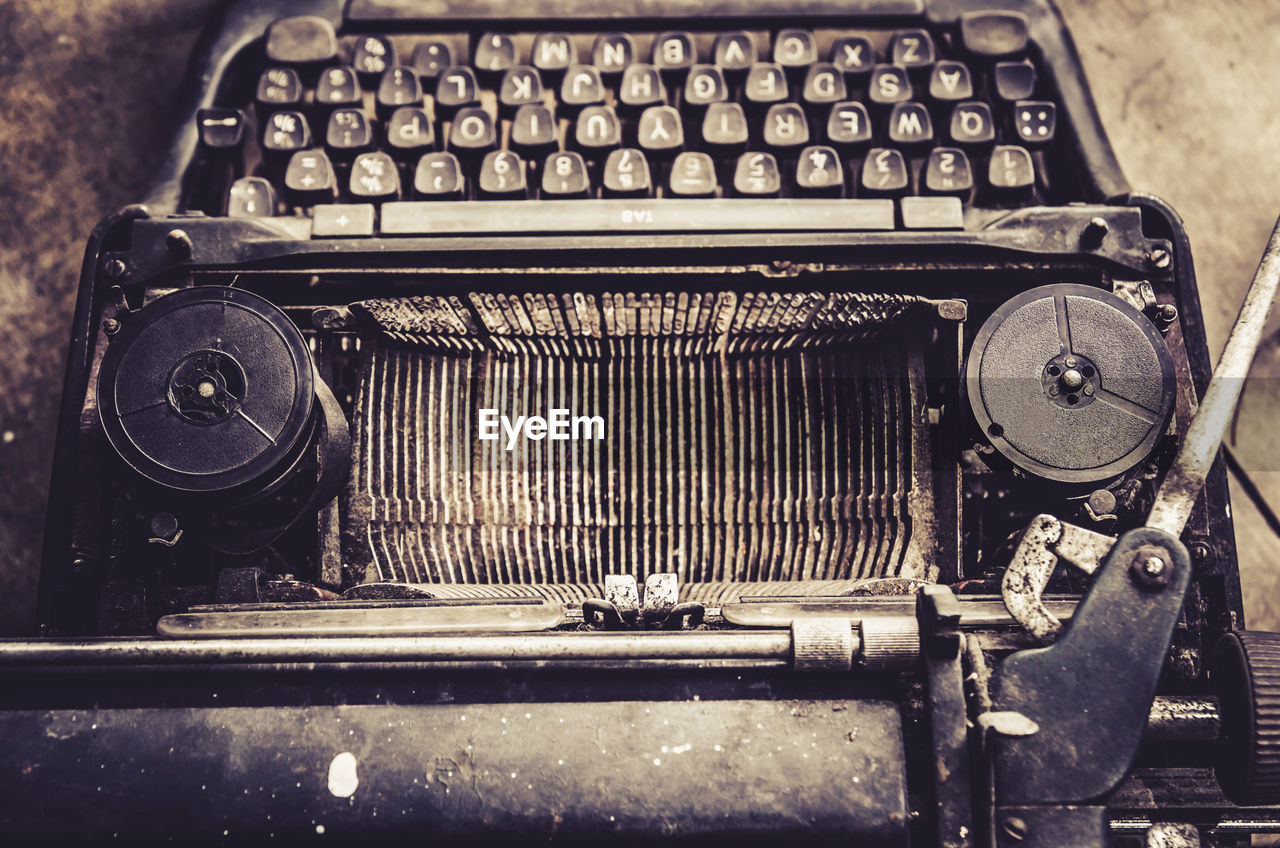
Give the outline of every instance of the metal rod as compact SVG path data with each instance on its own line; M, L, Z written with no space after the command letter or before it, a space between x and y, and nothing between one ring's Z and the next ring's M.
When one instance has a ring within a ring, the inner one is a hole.
M1205 696L1158 696L1154 699L1149 715L1144 738L1157 741L1187 742L1192 741L1216 741L1221 733L1221 720L1218 699Z
M1192 810L1189 814L1175 816L1171 813L1161 813L1156 816L1121 816L1110 819L1110 831L1115 834L1144 834L1152 825L1168 823L1172 820L1194 824L1205 830L1220 833L1244 834L1255 833L1261 834L1280 833L1280 820L1269 811L1255 815L1250 815L1246 812L1230 818L1216 818L1210 814L1197 819Z
M1176 537L1181 533L1225 435L1262 337L1268 317L1280 288L1280 219L1276 225L1199 408L1191 423L1175 460L1159 489L1146 524Z
M239 663L103 665L0 665L0 680L18 677L22 679L95 675L136 675L157 676L199 673L203 679L211 675L354 674L492 672L510 673L531 668L539 672L572 671L612 672L619 671L704 672L710 670L734 670L746 672L789 670L793 663L783 659L622 659L618 660L548 660L531 663L527 661L404 661Z
M0 670L34 666L114 664L124 665L240 663L316 663L402 661L433 662L468 661L509 661L532 662L575 660L631 661L636 660L756 660L773 667L780 661L791 663L793 635L785 629L742 632L524 634L408 637L316 637L192 639L0 640Z

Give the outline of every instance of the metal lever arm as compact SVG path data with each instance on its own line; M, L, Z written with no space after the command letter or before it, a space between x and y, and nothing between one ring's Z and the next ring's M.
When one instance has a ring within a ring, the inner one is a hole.
M1280 287L1280 220L1278 219L1268 244L1196 415L1190 425L1174 462L1159 488L1146 526L1162 530L1172 536L1180 536L1226 433Z

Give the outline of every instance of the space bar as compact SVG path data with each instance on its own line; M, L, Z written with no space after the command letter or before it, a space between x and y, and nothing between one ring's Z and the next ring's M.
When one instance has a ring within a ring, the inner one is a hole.
M823 231L893 230L895 217L892 199L773 199L757 201L734 199L672 199L666 200L623 200L619 199L540 201L389 202L382 205L381 228L382 235L410 235L507 233L660 232Z

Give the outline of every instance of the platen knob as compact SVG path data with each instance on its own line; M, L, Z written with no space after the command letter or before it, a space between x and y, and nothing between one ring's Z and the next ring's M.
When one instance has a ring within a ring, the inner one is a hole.
M1215 648L1210 673L1221 700L1221 735L1216 775L1224 793L1237 804L1244 806L1280 803L1280 633L1257 631L1236 631L1223 636Z

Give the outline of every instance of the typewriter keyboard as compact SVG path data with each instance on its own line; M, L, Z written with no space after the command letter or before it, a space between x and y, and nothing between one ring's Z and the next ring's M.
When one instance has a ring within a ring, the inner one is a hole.
M873 229L963 227L965 210L1079 200L1067 154L1057 146L1057 106L1032 57L1025 19L1013 13L970 13L950 29L806 27L612 32L516 31L340 35L321 17L279 19L268 28L240 102L231 97L197 115L205 166L217 187L192 202L208 214L236 216L311 215L316 236L482 231L603 229L622 223L642 229ZM591 201L547 207L549 200ZM739 201L768 198L766 207Z

